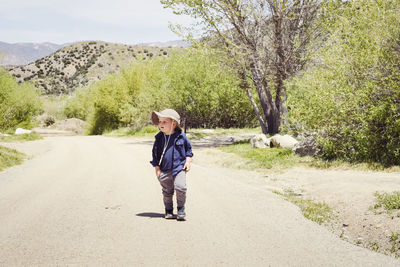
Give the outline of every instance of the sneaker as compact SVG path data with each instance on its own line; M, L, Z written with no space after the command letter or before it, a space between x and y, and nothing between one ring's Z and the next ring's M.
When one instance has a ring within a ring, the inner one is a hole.
M184 207L180 207L179 209L178 207L177 220L179 221L183 221L185 220L185 216L186 216Z
M174 215L172 210L166 210L165 215L165 217L163 218L168 219L174 219L177 217Z

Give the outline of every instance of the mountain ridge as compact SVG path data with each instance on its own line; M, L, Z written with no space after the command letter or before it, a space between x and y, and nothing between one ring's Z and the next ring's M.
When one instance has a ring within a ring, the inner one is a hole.
M0 52L3 58L0 58L0 66L21 65L28 64L36 60L44 57L62 48L72 44L73 43L58 44L50 43L52 42L36 43L28 42L8 43L0 41Z
M54 95L71 94L75 89L87 86L94 82L102 79L112 73L119 72L123 66L130 64L138 60L149 60L156 57L167 57L172 50L179 49L171 46L164 48L153 46L126 45L100 41L89 41L77 43L64 47L49 55L26 65L20 66L8 66L4 68L20 83L25 82L31 82L46 95Z
M88 40L86 41L71 42L62 44L58 44L50 42L42 42L38 43L32 42L25 42L9 43L0 41L0 66L17 66L26 65L49 55L57 51L58 50L76 43L89 42L94 40ZM174 41L141 43L136 45L140 46L159 47L163 48L170 47L184 48L190 46L190 44L182 40L172 40ZM122 43L121 43L121 45L127 45ZM98 42L103 42L99 40Z

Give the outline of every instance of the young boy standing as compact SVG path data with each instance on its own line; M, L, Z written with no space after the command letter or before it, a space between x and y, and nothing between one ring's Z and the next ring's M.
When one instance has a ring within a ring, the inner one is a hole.
M190 169L191 158L193 157L192 149L191 145L186 136L182 131L179 125L180 121L180 116L174 109L166 109L160 112L152 112L152 122L158 126L160 131L155 137L155 141L153 145L152 154L152 159L151 163L155 169L156 175L162 187L163 198L165 209L165 218L170 219L185 220L185 211L186 193L187 189L186 184L186 174ZM174 191L176 191L177 207L177 218L173 213L173 199Z

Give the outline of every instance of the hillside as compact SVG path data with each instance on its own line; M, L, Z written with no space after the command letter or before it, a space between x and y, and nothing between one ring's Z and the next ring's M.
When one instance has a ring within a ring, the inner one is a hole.
M28 64L46 56L70 44L64 44L60 45L46 42L47 43L14 43L12 44L4 42L0 42L0 66L15 65L23 65Z
M69 94L73 92L75 88L83 87L101 79L111 73L120 71L123 66L138 60L148 60L152 58L161 56L165 57L174 48L170 47L164 48L145 46L138 46L109 43L100 41L90 41L77 43L63 48L50 55L24 66L15 66L6 68L10 74L16 77L19 82L26 81L30 81L45 94L53 94L57 95L64 94Z

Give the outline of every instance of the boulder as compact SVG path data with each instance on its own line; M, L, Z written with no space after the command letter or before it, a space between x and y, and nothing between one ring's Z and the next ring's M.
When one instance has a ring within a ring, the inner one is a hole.
M315 138L311 136L309 136L304 138L301 141L293 147L292 151L301 156L314 156L318 155L321 151L321 148L319 147Z
M252 148L268 148L270 145L269 139L263 134L259 134L250 139L250 141Z
M284 135L284 136L277 134L270 138L271 147L277 147L288 148L292 149L298 142L295 138L289 135Z
M15 132L16 135L26 134L30 134L32 132L31 130L27 130L22 128L17 128Z

